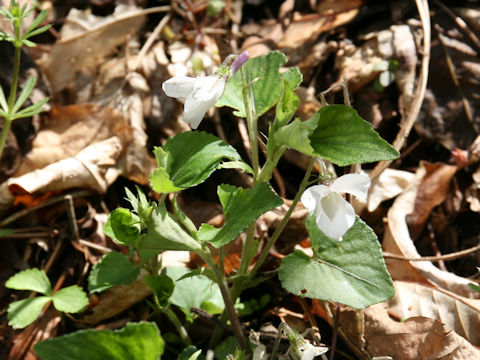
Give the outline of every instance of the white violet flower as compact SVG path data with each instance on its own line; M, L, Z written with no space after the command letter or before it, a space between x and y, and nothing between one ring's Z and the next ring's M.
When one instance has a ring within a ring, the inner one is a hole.
M168 97L181 98L185 99L184 110L184 121L190 124L192 129L196 129L200 123L208 109L214 105L222 95L225 89L226 83L226 77L215 75L193 78L192 77L176 76L164 82L162 88Z
M353 225L355 221L355 212L351 204L344 199L340 193L348 193L357 197L361 200L365 200L367 195L368 189L371 183L368 176L360 174L347 174L338 178L329 185L316 185L306 189L301 198L302 204L309 210L309 214L315 216L316 223L319 229L327 236L341 241L343 236Z
M162 88L167 96L185 100L184 109L184 121L190 124L192 129L196 129L200 123L208 109L215 105L224 92L226 84L228 78L234 75L249 58L248 52L244 52L239 55L231 55L226 59L224 64L219 67L216 74L204 77L197 77L195 78L183 76L175 76L166 81L162 84Z
M317 356L321 355L327 352L329 348L325 347L318 347L311 344L310 342L306 341L303 347L300 349L301 353L301 360L312 360Z

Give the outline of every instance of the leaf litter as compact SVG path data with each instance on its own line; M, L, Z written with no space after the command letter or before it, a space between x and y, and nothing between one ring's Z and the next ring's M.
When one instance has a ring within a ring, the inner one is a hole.
M112 2L89 2L90 10L78 9L67 2L57 9L59 14L67 9L68 15L62 19L52 10L48 19L61 25L57 40L47 36L38 50L27 49L27 54L46 78L43 96L52 96L52 109L14 130L7 143L21 159L0 186L0 208L4 216L24 210L20 219L9 224L18 232L31 233L39 228L57 232L40 239L28 235L8 251L32 267L52 262L51 276L68 277L70 283L85 285L86 273L102 255L99 249L118 249L101 235L101 215L123 203L123 186L142 185L152 197L147 177L156 164L151 156L151 146L163 144L167 137L186 129L179 119L183 105L164 96L159 85L172 75L210 74L226 54L248 49L253 56L277 49L287 52L289 66L298 66L306 76L299 92L301 100L299 115L303 118L322 107L318 93L346 78L355 108L390 141L396 136L401 119L408 117L419 81L424 23L405 1L386 10L379 2L315 2L299 4L286 0L280 8L270 8L266 2L228 1L223 16L207 16L200 6L185 9L172 2L171 7L124 7ZM474 140L478 134L478 97L475 92L478 76L478 45L465 29L476 29L475 10L467 7L450 9L466 21L464 29L451 19L445 9L432 3L432 52L428 85L419 117L402 150L402 157L381 173L372 188L362 215L383 237L382 244L390 274L395 281L396 295L389 302L358 311L316 301L310 302L281 293L268 306L257 311L256 329L264 329L269 322L287 321L300 331L315 327L328 343L329 325L315 323L324 320L344 338L339 350L364 358L387 355L396 358L442 358L463 359L478 357L478 294L469 287L480 260L474 253L439 267L438 261L417 261L423 256L453 253L478 243L480 177ZM73 329L88 326L118 327L130 320L143 320L147 314L137 303L151 294L142 279L129 285L121 285L98 297L92 295L90 308L83 314L63 322L51 309L28 329L15 333L2 325L2 357L35 359L31 349L36 342ZM207 183L181 196L197 223L221 224L213 184ZM265 266L267 271L297 245L309 246L303 222L307 211L299 205ZM47 205L43 214L35 206L68 194L72 189L88 189L93 194L74 204L80 240L70 245L72 224L67 221L67 206ZM202 126L221 132L239 148L243 147L232 116L211 112ZM302 165L301 156L293 151L279 167L287 198L291 195ZM278 224L283 208L266 213L257 232L266 236ZM217 180L242 183L242 177L232 170L219 174ZM2 265L2 279L19 270L13 258ZM170 17L142 53L143 47L166 12ZM378 89L378 80L385 71L395 80ZM280 291L274 277L264 285L275 295ZM231 271L235 270L238 245L230 250ZM340 92L334 90L328 102L342 102ZM2 304L8 304L11 293L2 293ZM39 6L55 10L56 5L45 1ZM3 250L13 240L7 237L0 244ZM9 79L0 77L1 86L9 86ZM64 242L58 256L56 242ZM63 269L70 262L68 276ZM397 62L397 69L387 67Z

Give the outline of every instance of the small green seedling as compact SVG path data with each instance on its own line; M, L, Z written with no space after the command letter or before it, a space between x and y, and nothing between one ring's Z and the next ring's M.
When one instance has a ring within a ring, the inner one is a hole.
M12 23L13 31L13 35L0 31L0 40L11 42L15 49L13 74L8 101L2 88L0 86L0 117L3 117L5 121L0 137L0 157L1 157L12 120L31 117L43 111L43 105L48 102L49 98L45 98L39 102L20 110L33 91L37 78L31 77L26 81L20 94L17 99L17 91L19 76L21 50L22 46L34 47L36 44L29 40L33 36L41 34L49 29L50 25L38 27L46 18L47 14L46 10L40 12L29 27L22 33L21 26L24 19L33 13L34 8L27 9L27 3L22 8L16 1L12 0L8 9L4 7L0 8L0 14Z
M87 295L79 286L75 285L69 286L54 293L53 294L51 284L45 272L36 268L32 268L18 273L8 279L5 285L8 288L19 290L30 290L44 295L28 298L11 303L8 308L8 316L9 324L15 329L23 328L34 322L38 317L46 304L52 301L55 308L59 311L70 313L77 313L86 308L89 303Z

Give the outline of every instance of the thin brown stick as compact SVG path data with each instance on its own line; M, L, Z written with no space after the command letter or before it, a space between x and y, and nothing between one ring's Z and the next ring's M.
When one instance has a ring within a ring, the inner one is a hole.
M394 148L398 150L402 149L417 118L425 95L428 77L428 71L430 59L431 33L431 29L428 0L415 0L420 18L422 23L423 33L423 53L420 73L418 82L413 99L412 103L405 118L403 118L400 124L400 129L393 143ZM379 162L369 176L374 182L385 169L389 167L393 160Z
M434 0L434 3L440 7L441 7L443 11L445 11L447 15L451 17L456 23L465 33L470 39L477 47L479 50L480 48L480 40L475 34L468 26L462 18L457 15L451 10L446 6L438 0Z
M45 207L65 200L65 195L64 194L50 198L38 205L28 208L22 210L15 213L8 217L7 217L0 222L0 228L4 227L9 224L17 220L26 215L30 214L30 213ZM73 197L82 197L92 195L92 191L88 190L78 190L69 194Z
M457 259L471 254L480 251L480 243L479 245L463 250L456 252L451 253L438 256L411 257L407 257L400 255L387 252L383 252L383 257L388 258L406 261L448 261Z

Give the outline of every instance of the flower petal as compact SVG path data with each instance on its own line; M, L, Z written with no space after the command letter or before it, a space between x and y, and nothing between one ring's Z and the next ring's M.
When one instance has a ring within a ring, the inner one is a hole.
M196 129L205 115L206 111L216 103L223 93L225 88L226 83L224 78L219 78L216 76L209 76L202 78L198 78L193 91L186 99L184 109L184 121L190 124L192 129Z
M364 201L366 200L367 194L371 183L370 179L367 175L359 174L348 174L340 177L333 182L330 186L332 192L349 193L355 196Z
M162 88L166 95L170 97L179 98L186 98L194 91L195 85L198 79L196 78L181 76L176 76L169 79L162 84Z
M308 342L307 341L302 351L301 360L313 360L315 356L318 356L323 354L327 352L329 348L325 347L319 347L315 346Z
M301 197L301 202L309 211L310 216L313 213L317 206L318 201L324 196L331 192L329 187L324 185L315 185L305 190Z
M323 233L329 237L337 240L341 240L342 236L352 227L355 221L355 212L351 204L344 200L341 195L335 192L333 192L321 198L316 209L316 224Z

